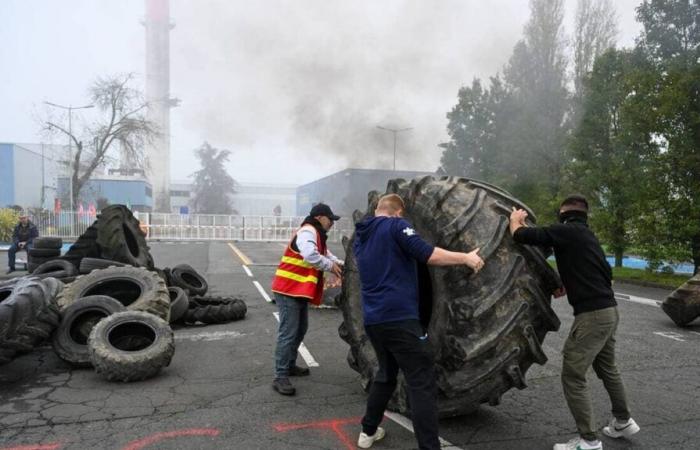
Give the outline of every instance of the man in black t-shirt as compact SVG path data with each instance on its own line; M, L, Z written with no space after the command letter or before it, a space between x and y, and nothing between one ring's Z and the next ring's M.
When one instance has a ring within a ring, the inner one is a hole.
M558 268L568 299L574 310L574 321L563 349L563 364L561 376L564 394L580 435L567 443L554 445L554 450L602 450L602 444L596 433L596 427L585 375L591 366L602 381L610 397L613 416L607 426L603 428L603 433L614 438L627 437L639 431L639 427L630 415L624 386L615 362L615 337L619 317L612 287L612 271L599 242L587 224L588 203L583 196L573 195L566 198L560 206L559 223L546 227L526 227L527 211L514 209L510 217L510 231L517 243L553 248Z

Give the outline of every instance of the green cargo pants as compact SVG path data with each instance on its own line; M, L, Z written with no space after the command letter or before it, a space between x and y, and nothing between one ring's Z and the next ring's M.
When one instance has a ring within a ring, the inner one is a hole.
M630 416L624 386L615 362L615 335L619 320L618 312L616 306L576 315L568 337L563 348L563 364L561 376L564 394L570 410L575 419L578 431L582 438L589 440L597 440L596 426L586 379L586 373L591 366L602 381L611 401L613 416L625 422Z

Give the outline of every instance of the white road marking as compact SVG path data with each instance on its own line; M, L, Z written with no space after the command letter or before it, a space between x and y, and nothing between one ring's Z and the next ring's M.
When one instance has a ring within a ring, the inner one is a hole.
M685 339L683 339L681 334L674 332L658 332L653 332L653 335L654 334L671 339L681 342L685 342Z
M246 273L249 277L253 277L253 275L251 271L248 267L247 265L242 265L243 268Z
M313 357L303 342L299 345L299 353L305 361L308 367L319 367L319 365ZM279 312L274 312L273 314L279 323Z
M253 283L256 287L259 292L266 302L270 303L273 301L264 289L256 279Z
M236 331L219 331L215 332L186 333L175 333L175 339L178 340L205 341L224 340L222 339L237 338L245 335L244 334Z
M626 294L615 293L615 298L618 300L628 301L632 302L646 305L651 306L660 307L662 302L655 300L642 297L639 297Z
M403 415L387 411L385 411L384 415L399 425L403 427L412 433L415 433L411 421ZM462 449L439 437L441 450L462 450Z
M688 331L691 333L698 335L700 335L700 332L692 331Z

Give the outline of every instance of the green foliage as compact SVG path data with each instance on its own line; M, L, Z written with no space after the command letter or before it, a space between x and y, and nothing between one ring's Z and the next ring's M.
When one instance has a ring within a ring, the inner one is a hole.
M0 242L11 242L12 234L15 227L19 221L19 213L15 209L9 208L0 208Z
M226 171L224 164L229 159L230 151L215 149L205 142L196 152L202 168L194 173L193 192L194 210L199 213L214 214L232 214L233 209L231 204L230 195L234 193L234 180Z
M620 267L615 267L613 270L613 279L618 282L651 283L660 287L671 289L676 289L690 278L690 274L675 274L659 272L653 272L642 269L636 269Z

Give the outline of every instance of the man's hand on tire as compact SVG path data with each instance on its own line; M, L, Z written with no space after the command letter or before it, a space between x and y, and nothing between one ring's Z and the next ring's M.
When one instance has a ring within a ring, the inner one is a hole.
M477 248L472 251L468 253L466 253L465 264L472 269L474 273L478 273L483 267L485 263L482 259L478 254L479 249L481 248Z

